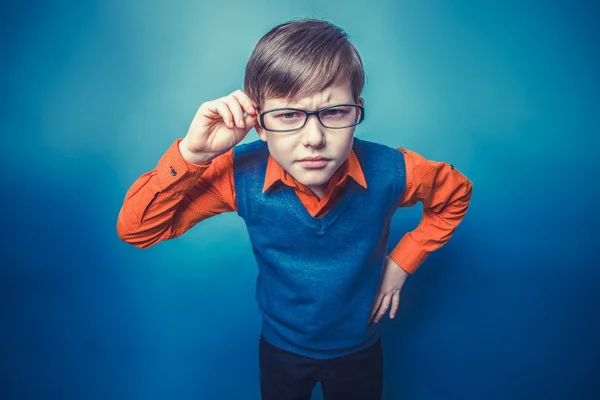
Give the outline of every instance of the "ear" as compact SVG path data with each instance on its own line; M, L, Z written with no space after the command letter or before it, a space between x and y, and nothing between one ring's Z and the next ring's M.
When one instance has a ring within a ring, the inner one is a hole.
M257 121L254 128L257 132L259 137L263 142L267 142L267 138L266 131L261 127L259 122Z
M364 106L364 100L361 96L358 101L358 104L362 106Z

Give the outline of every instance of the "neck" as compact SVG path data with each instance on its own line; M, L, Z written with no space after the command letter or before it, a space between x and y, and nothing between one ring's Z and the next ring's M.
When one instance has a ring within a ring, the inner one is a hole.
M326 190L326 185L320 185L322 186L317 186L315 187L313 186L307 188L320 200L324 195Z

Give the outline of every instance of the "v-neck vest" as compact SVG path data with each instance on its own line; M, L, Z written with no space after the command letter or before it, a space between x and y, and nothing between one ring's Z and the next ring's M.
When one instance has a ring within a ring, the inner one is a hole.
M380 323L367 327L371 306L377 292L385 259L391 219L398 206L405 188L406 176L403 154L395 149L379 144L354 138L353 147L367 183L367 190L349 178L335 202L323 217L315 218L310 215L292 188L283 184L273 186L263 194L263 188L269 154L266 144L261 141L235 146L234 151L234 184L239 215L245 220L258 268L256 287L256 299L262 319L262 334L267 341L280 348L308 357L324 359L342 356L359 351L375 343L380 335Z

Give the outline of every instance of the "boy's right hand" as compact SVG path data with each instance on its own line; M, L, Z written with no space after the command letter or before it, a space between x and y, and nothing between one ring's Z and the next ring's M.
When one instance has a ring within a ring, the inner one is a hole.
M255 125L258 117L256 106L248 96L241 90L237 90L227 96L203 103L199 108L192 121L186 136L178 145L183 158L192 163L199 164L209 161L217 156L226 152L238 144ZM244 112L248 114L244 117Z

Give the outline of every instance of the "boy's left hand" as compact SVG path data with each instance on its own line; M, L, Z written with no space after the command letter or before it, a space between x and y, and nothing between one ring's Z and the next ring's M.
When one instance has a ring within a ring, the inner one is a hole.
M391 302L392 306L390 313L390 318L394 318L399 305L399 298L401 289L405 281L409 274L401 268L388 256L385 261L382 277L377 295L371 309L369 324L379 322L388 309Z

